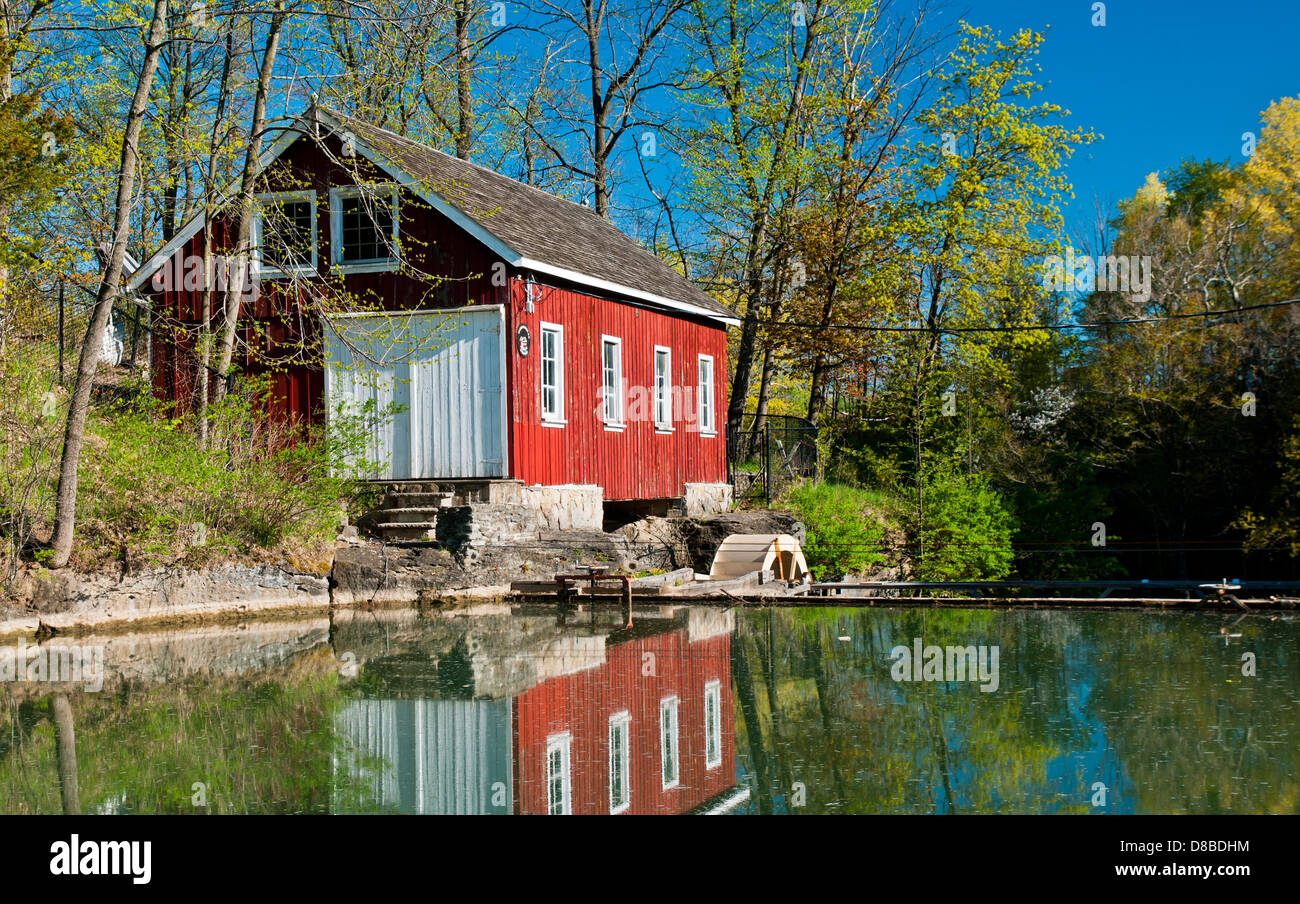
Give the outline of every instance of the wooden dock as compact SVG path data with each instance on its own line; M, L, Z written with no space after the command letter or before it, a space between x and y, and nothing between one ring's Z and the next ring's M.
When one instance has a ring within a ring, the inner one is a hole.
M636 578L613 574L558 575L551 581L516 582L512 587L513 596L535 602L607 601L628 604L673 604L742 606L1117 609L1250 612L1300 609L1300 582L1109 581L861 582L834 582L793 585L774 579L770 572L757 572L729 581L697 581L687 568L669 574Z

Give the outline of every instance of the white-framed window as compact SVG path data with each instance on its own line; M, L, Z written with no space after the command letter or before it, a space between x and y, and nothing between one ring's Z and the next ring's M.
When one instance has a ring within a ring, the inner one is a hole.
M706 683L704 693L704 716L705 758L706 770L720 766L722 761L721 738L721 702L720 681L714 680Z
M259 276L270 279L315 273L317 268L317 227L316 194L311 190L257 194L252 226L252 239L255 251L252 257Z
M709 436L716 435L714 381L714 362L712 356L700 354L698 358L698 385L697 389L698 417L699 430L701 434Z
M671 383L671 349L661 346L654 346L654 398L653 415L656 430L668 431L673 429L672 421L673 417Z
M562 326L543 322L540 326L540 375L541 379L540 406L542 423L546 425L563 425L565 421L564 390L564 335Z
M548 815L571 815L570 736L568 732L548 737L546 751L547 811Z
M676 786L679 781L678 697L673 696L660 700L660 743L662 787L666 789Z
M399 263L399 191L397 186L339 186L330 189L331 227L331 265L343 272L375 272L392 269Z
M630 714L625 711L609 717L609 810L610 814L622 812L630 806Z
M602 400L602 415L606 428L622 429L624 425L624 402L622 390L622 346L620 338L602 334L601 341Z

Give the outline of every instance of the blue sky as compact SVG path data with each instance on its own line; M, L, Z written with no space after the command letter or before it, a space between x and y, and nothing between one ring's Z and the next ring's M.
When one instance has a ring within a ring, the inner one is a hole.
M1106 3L1106 26L1093 27L1092 0L969 0L965 6L955 4L946 15L994 27L1008 34L1026 26L1046 33L1040 77L1047 87L1042 96L1070 110L1072 120L1105 137L1077 153L1068 167L1076 198L1066 213L1068 228L1087 228L1093 220L1094 194L1109 212L1117 201L1132 195L1149 172L1169 170L1184 156L1241 162L1243 132L1260 133L1260 114L1272 100L1300 94L1300 0L1235 0L1226 3L1207 0L1117 0Z

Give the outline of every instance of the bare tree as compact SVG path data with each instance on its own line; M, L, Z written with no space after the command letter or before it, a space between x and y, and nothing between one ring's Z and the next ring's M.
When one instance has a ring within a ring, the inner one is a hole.
M572 95L558 94L576 98L586 94L587 99L572 106L558 105L551 111L561 130L582 140L585 161L563 151L564 135L557 135L548 146L566 169L590 182L595 212L606 218L610 217L612 162L620 139L630 130L646 123L643 100L651 93L672 83L670 67L665 64L668 29L687 5L688 0L636 0L611 9L608 0L582 0L576 5L560 0L535 0L535 11L549 21L547 31L565 33L575 46L582 47L580 58L561 68L576 73Z

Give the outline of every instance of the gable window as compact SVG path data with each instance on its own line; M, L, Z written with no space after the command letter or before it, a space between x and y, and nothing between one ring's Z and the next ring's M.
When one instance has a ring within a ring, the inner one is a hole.
M630 716L626 711L610 717L609 722L609 801L610 813L617 813L627 809L630 803L630 777L629 754Z
M547 815L571 815L570 752L570 736L566 733L548 738L546 752L547 797Z
M662 787L666 789L677 785L679 781L678 746L678 697L663 698L660 703L661 765Z
M624 405L622 391L621 338L602 335L602 382L603 420L607 428L622 428L624 424Z
M656 430L665 431L672 430L671 367L671 350L665 347L655 345L654 354L654 421Z
M714 680L705 684L704 706L705 726L705 758L706 768L711 769L720 765L722 760L721 747L721 706L720 681Z
M711 436L716 434L714 406L714 390L713 357L706 355L698 355L698 386L697 391L699 431L703 434Z
M330 189L332 264L345 272L373 272L391 269L398 263L398 191L396 187L380 187L359 186Z
M564 392L563 327L543 322L540 329L541 359L541 418L544 425L564 425Z
M317 231L315 193L310 191L258 194L252 226L255 251L254 259L259 275L265 278L275 278L315 272L317 265Z

